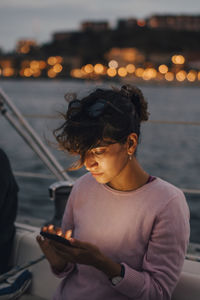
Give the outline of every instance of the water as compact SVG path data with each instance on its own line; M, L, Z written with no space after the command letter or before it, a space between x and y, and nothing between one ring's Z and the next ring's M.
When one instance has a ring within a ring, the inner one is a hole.
M200 144L200 126L146 123L142 128L142 136L141 143L138 150L138 159L146 171L155 176L158 176L176 185L181 188L200 189L200 158L199 154ZM65 102L63 95L67 92L78 92L81 96L97 86L105 86L110 87L110 83L102 83L67 81L53 81L43 80L25 81L9 80L0 82L0 86L6 92L23 114L35 114L56 115L58 111L65 111ZM149 104L150 120L186 121L191 122L200 121L199 114L200 110L199 87L173 86L140 86ZM56 180L52 179L37 179L17 177L17 181L20 188L19 199L19 215L21 216L42 218L48 220L53 216L53 203L49 201L48 190L48 186ZM14 171L23 171L46 174L50 173L43 164L18 135L15 131L1 115L0 117L0 146L5 150L9 157ZM200 195L186 195L187 200L191 211L191 242L200 243ZM45 142L48 140L54 141L52 131L60 124L60 120L54 119L30 118L29 122ZM58 151L51 145L49 148L63 166L67 168L72 161L72 158L65 154ZM83 174L86 170L80 170L69 174L76 178Z

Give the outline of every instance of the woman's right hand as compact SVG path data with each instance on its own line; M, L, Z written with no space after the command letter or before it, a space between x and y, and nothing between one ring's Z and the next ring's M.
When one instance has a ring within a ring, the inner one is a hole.
M55 271L62 272L65 268L67 264L70 260L70 255L68 260L66 255L65 259L60 256L57 252L55 246L54 248L54 243L57 243L46 238L40 237L42 236L37 236L36 239L42 251L52 267Z

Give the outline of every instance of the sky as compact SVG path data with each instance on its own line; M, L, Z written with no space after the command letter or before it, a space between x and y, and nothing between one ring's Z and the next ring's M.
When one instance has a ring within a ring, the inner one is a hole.
M14 50L17 40L29 38L34 39L40 44L51 41L53 32L64 31L79 30L81 22L88 20L105 20L109 21L110 25L114 27L118 18L132 18L130 17L143 18L148 17L154 14L200 14L200 0L113 0L0 0L0 48L4 51Z

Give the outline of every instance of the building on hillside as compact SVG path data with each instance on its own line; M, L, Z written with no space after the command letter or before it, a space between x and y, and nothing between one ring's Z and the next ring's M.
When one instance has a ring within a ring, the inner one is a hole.
M145 27L146 25L146 20L142 19L130 18L126 19L119 19L117 23L117 30L128 30L135 29L139 27Z
M106 21L86 21L81 23L81 30L84 31L91 31L98 32L105 31L110 29L109 23Z
M189 15L155 15L150 17L147 21L148 25L150 28L159 29L170 29L177 30L196 31L200 31L200 15L193 16Z

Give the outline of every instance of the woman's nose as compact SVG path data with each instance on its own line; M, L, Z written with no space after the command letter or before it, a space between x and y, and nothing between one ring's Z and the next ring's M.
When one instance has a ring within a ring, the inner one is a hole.
M84 164L85 168L89 171L98 165L97 161L95 159L93 154L91 153L89 154L87 154L85 158Z

